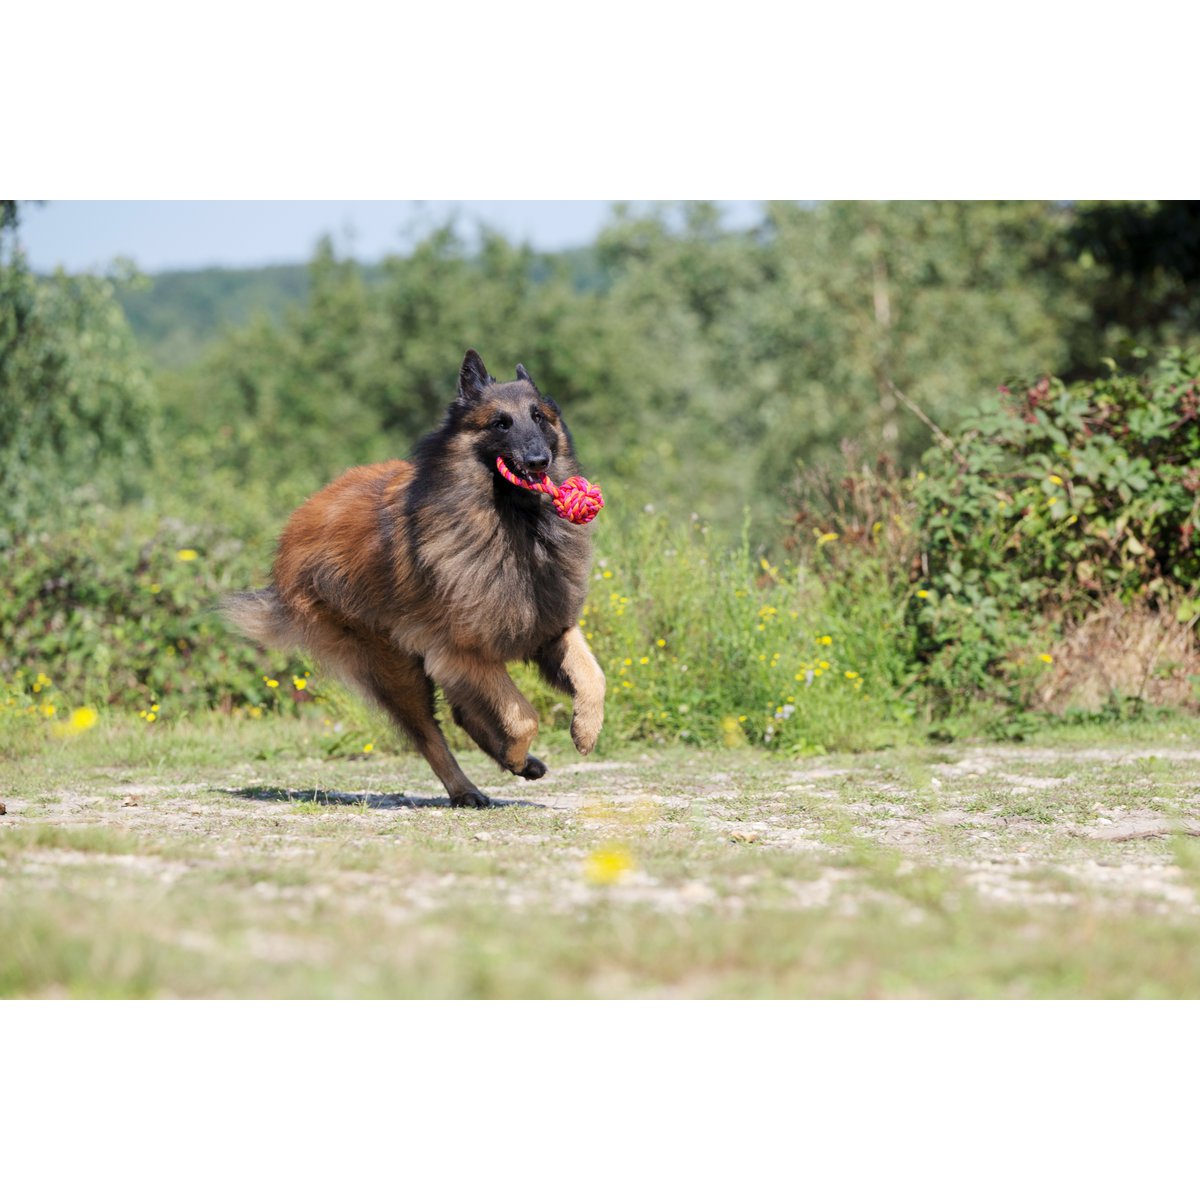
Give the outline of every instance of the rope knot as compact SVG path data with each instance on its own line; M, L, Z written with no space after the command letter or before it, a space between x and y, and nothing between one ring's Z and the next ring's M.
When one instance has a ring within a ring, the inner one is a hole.
M496 459L497 470L508 482L528 490L549 495L559 517L575 524L585 524L592 521L605 504L599 487L591 484L583 476L571 476L561 485L557 485L545 475L536 483L526 481L512 471L502 457Z

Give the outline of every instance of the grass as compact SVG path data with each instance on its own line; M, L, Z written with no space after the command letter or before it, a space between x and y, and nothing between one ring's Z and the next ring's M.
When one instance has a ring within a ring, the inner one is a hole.
M480 813L446 808L421 760L377 753L353 760L326 757L320 718L249 722L209 716L156 727L108 716L79 738L41 740L8 769L0 831L0 994L7 996L523 997L1175 997L1200 995L1199 842L1181 832L1200 817L1200 761L1164 732L1151 744L1137 727L1027 746L900 747L863 754L800 758L745 748L707 751L667 747L580 762L560 736L548 738L551 775L536 785L502 776L472 753L467 768L508 805Z

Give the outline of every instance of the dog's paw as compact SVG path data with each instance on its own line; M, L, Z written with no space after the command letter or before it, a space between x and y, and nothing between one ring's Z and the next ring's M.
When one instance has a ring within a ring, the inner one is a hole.
M487 808L492 806L491 798L476 790L471 790L450 797L451 806L457 808L463 807L472 808Z
M573 718L571 726L571 733L573 741L578 751L584 755L590 754L595 748L601 730L602 720L600 716L591 716L577 711Z
M523 767L514 773L528 780L536 780L542 778L546 773L548 768L545 763L533 756L527 756Z

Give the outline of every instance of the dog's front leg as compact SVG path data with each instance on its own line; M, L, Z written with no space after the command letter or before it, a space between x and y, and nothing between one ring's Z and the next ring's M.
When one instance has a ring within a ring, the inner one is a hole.
M483 750L510 771L527 779L536 779L545 774L546 766L527 752L538 730L538 718L534 708L516 686L502 663L488 663L463 655L437 653L426 657L425 666L430 675L442 688L451 707L453 718Z
M594 750L602 725L606 683L604 674L592 653L579 627L573 626L540 650L535 657L542 674L551 685L573 697L574 705L571 733L577 749L585 755Z

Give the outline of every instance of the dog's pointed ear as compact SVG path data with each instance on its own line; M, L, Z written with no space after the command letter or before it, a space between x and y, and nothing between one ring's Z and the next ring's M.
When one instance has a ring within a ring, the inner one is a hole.
M537 391L537 386L523 364L518 363L516 367L516 375L517 379L529 383Z
M489 374L479 354L473 349L468 349L459 372L458 391L458 398L468 403L475 403L480 399L486 386L494 381L493 377Z

